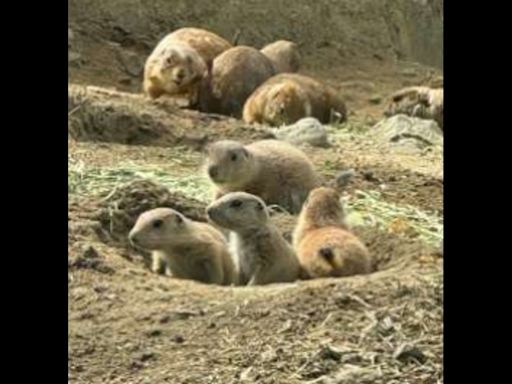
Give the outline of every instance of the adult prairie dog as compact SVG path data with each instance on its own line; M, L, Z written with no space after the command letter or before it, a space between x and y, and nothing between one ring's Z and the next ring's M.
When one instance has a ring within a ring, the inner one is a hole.
M223 140L211 144L207 150L206 169L208 176L217 188L216 198L233 191L244 191L261 197L266 204L275 204L281 206L291 213L298 213L310 190L319 185L319 178L310 160L302 151L290 144L275 140L261 140L245 146L241 143L229 140Z
M140 215L129 235L130 241L136 246L152 251L152 270L156 273L166 273L176 278L196 280L205 283L224 285L236 284L237 280L237 275L233 261L229 252L227 242L222 234L217 229L206 223L197 222L187 218L179 212L169 208L157 208L145 212Z
M275 226L270 222L266 205L260 197L243 192L234 192L227 194L210 204L207 209L207 214L210 220L216 224L229 230L234 234L231 238L232 244L238 263L240 284L245 285L258 285L282 282L291 282L298 279L300 271L299 263L293 250Z
M284 73L273 76L258 87L247 100L244 106L243 115L244 121L248 123L258 123L276 126L287 124L292 124L304 117L314 117L324 124L334 121L343 122L347 120L347 108L334 89L310 77L292 73Z
M369 253L366 247L354 234L350 232L345 221L345 217L338 193L332 188L321 187L311 191L305 203L299 216L298 222L293 234L293 245L302 268L310 278L327 277L339 277L360 274L366 274L371 272L371 261Z
M197 104L199 96L199 89L203 80L208 76L208 67L215 58L224 51L230 48L231 44L219 36L209 31L196 28L181 28L169 34L160 41L148 58L145 63L143 87L146 94L153 99L166 95L173 97L185 97L191 106Z

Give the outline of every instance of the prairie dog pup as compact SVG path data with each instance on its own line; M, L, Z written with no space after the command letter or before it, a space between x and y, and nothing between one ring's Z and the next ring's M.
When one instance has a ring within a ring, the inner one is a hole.
M214 59L211 69L206 80L202 82L200 93L199 110L203 112L214 113L240 117L244 104L247 99L256 88L276 72L271 62L268 58L255 48L244 46L237 46L227 50Z
M300 69L301 61L298 45L293 42L285 40L279 40L265 46L259 51L268 57L274 66L276 73L292 73L296 72Z
M187 218L179 212L169 208L158 208L142 213L129 234L130 241L137 246L152 251L152 269L156 274L165 272L177 278L194 280L206 283L225 285L236 283L236 273L233 261L228 250L227 242L222 234L209 224L194 221Z
M242 191L259 196L267 204L277 204L292 213L298 213L310 190L319 185L319 178L315 171L311 162L302 151L290 144L275 140L261 140L245 146L239 142L228 140L222 140L209 145L206 163L206 170L209 178L217 187L216 198L230 192Z
M220 37L208 31L195 28L182 28L171 33L161 40L145 62L143 89L150 98L154 99L164 95L187 98L191 105L197 104L199 88L202 80L208 76L208 63L212 62L214 58L225 50L231 47L229 43Z
M345 104L332 88L312 78L303 75L291 73L282 73L272 77L259 86L246 101L243 112L243 120L248 123L262 123L274 126L285 124L292 124L304 117L316 117L322 124L329 123L335 118L342 122L347 120L347 110Z
M282 236L278 230L270 221L265 203L259 197L243 192L234 192L226 195L209 205L206 212L210 220L220 226L230 230L234 233L232 240L238 262L240 274L239 278L242 285L260 285L281 282L293 282L299 277L300 269L299 263L293 250Z
M336 277L349 276L357 274L366 274L371 272L371 262L369 253L365 245L353 234L347 228L345 217L338 193L334 189L323 187L312 190L303 207L293 234L293 245L302 268L311 278L324 277Z

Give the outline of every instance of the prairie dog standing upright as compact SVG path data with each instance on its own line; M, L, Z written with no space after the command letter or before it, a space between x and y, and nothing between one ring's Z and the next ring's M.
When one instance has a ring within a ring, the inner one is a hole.
M210 220L216 224L233 232L231 241L238 261L239 275L239 280L242 285L258 285L282 282L291 282L298 279L300 271L299 263L293 250L275 226L270 222L266 205L260 197L243 192L233 192L226 195L210 204L207 208L207 214Z
M349 276L357 274L366 274L371 272L371 261L369 253L365 245L353 234L349 231L345 221L345 217L338 193L332 188L320 187L311 191L303 207L293 234L293 245L302 268L311 278L322 277L336 277Z

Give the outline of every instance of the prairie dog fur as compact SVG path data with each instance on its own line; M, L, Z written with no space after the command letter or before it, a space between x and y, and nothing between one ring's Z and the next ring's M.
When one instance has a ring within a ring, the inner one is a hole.
M275 204L279 205L292 213L298 213L310 190L319 185L319 178L310 160L302 151L290 144L276 140L261 140L245 146L241 143L229 140L222 140L209 145L205 167L208 176L217 188L216 198L230 192L243 191L259 196L268 205Z
M236 283L236 272L233 261L229 252L227 242L220 232L209 224L193 221L175 210L168 208L157 208L145 212L140 215L129 234L130 241L137 246L152 251L152 269L156 274L165 272L177 278L194 280L206 283L222 285L228 285Z
M224 196L210 204L207 209L207 214L210 220L221 227L228 229L234 234L231 238L232 248L235 252L239 268L239 280L242 285L260 285L281 282L292 282L299 278L300 270L299 263L293 250L275 226L270 222L266 205L260 197L243 192L233 192Z

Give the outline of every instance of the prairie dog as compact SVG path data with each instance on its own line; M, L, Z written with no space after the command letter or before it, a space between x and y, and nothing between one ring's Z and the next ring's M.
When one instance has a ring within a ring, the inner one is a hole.
M290 144L276 140L261 140L245 146L241 143L229 140L222 140L214 143L209 146L205 165L208 176L217 188L216 197L220 197L228 192L243 191L259 196L267 204L277 204L292 213L298 213L310 190L318 186L320 180L310 160L302 151Z
M345 217L338 193L332 188L321 187L311 191L305 203L299 216L298 222L293 234L293 245L302 268L310 278L325 277L339 277L360 274L366 274L371 272L371 261L369 253L365 245L353 234L349 230L345 221Z
M207 214L209 219L216 224L233 232L232 245L238 261L239 273L239 280L242 285L260 285L281 282L291 282L298 279L300 271L299 263L293 250L275 226L270 222L266 205L260 197L243 192L233 192L226 195L210 204L207 208Z
M170 33L159 42L145 63L143 88L146 94L153 99L166 95L173 97L185 97L191 106L198 103L198 93L203 79L207 77L209 65L215 57L231 46L228 42L211 32L196 28L183 28Z
M129 234L130 241L137 246L152 251L152 270L156 273L167 273L177 278L194 280L206 283L222 285L228 285L236 283L236 273L233 261L229 252L227 242L220 232L209 224L193 221L175 210L168 208L157 208L145 212L140 215Z
M260 50L264 55L268 57L274 66L276 73L292 73L299 71L301 64L301 58L297 44L293 42L285 40L279 40L265 46Z
M223 114L240 118L244 104L247 99L256 88L276 72L271 62L268 58L255 48L244 46L239 46L228 49L214 59L206 80L202 82L199 101L199 110L203 112Z
M345 104L334 89L310 77L294 73L282 73L272 77L259 86L246 101L243 112L243 120L248 123L261 123L276 126L284 124L292 124L304 117L314 117L324 124L329 123L334 120L341 122L346 121L348 113Z

